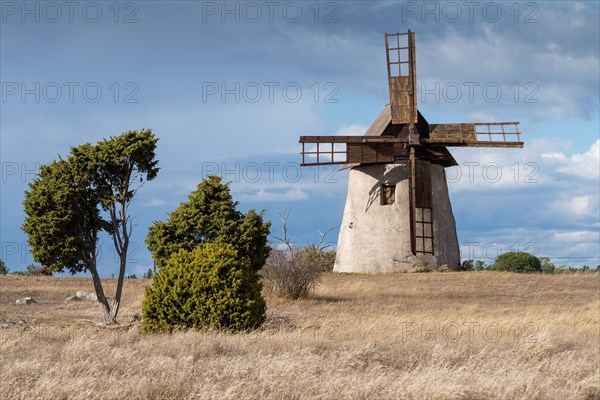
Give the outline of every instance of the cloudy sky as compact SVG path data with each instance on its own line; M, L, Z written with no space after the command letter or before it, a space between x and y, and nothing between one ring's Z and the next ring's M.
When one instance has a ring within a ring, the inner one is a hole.
M524 250L551 257L557 264L596 265L600 262L599 164L600 18L598 2L400 2L396 1L248 2L155 1L111 2L0 2L1 156L1 256L12 270L23 269L32 261L21 229L23 193L39 166L68 153L70 147L134 129L151 128L160 139L158 149L161 171L157 179L144 186L131 210L136 222L129 272L140 275L153 263L143 241L151 221L164 220L206 175L216 172L230 181L240 209L265 209L276 233L282 228L277 213L292 209L288 227L300 244L315 240L320 230L339 225L343 211L348 172L330 168L299 168L298 135L362 134L388 101L384 32L416 31L419 109L431 123L505 121L520 121L526 144L524 149L453 149L460 166L447 171L463 258L493 258L501 251ZM100 268L106 277L119 267L110 241L103 241ZM337 230L328 237L335 245Z

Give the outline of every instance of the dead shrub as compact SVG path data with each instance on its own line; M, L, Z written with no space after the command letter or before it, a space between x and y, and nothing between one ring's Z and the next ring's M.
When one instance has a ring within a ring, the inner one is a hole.
M334 228L329 229L323 233L317 231L321 237L318 242L300 248L288 236L287 221L291 212L287 210L279 214L283 224L281 237L274 236L283 244L280 248L273 249L260 273L265 290L278 296L295 299L308 297L310 291L316 287L320 282L322 272L332 271L335 260L335 251L327 250L331 245L323 243L326 237Z
M310 247L307 247L298 249L291 246L289 248L283 249L273 249L265 265L260 272L264 287L268 291L276 295L293 299L304 298L308 296L311 290L315 288L320 282L322 267L318 258L314 257Z

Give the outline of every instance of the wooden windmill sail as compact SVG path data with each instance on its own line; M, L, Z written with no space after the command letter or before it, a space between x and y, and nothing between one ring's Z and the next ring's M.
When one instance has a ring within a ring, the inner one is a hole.
M490 147L519 148L524 146L520 139L519 122L501 122L430 124L417 109L415 33L410 31L404 33L385 34L390 104L385 107L364 136L301 136L302 152L302 166L329 165L339 164L346 168L376 164L405 164L410 171L408 188L410 235L410 250L414 256L434 255L434 239L431 165L452 166L457 164L447 147ZM384 204L394 194L383 186L379 194Z

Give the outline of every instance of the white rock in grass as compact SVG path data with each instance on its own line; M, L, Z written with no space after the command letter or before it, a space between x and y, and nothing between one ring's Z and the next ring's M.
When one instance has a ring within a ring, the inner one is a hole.
M31 297L23 297L25 298L18 299L16 300L16 304L32 304L37 302Z
M95 301L97 301L97 297L96 294L87 292L88 291L78 291L75 296L80 299L85 299Z

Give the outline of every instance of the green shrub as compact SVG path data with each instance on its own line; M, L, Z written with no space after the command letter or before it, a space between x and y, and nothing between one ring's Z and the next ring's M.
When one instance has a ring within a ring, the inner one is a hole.
M539 259L531 254L524 252L507 252L497 257L497 258L493 266L493 270L498 271L506 271L523 273L540 272L542 267Z
M9 270L5 263L1 258L0 261L0 275L4 275L8 274Z
M300 249L299 251L301 255L307 262L317 264L322 272L329 272L333 271L336 256L336 252L332 250L327 251L314 245L310 245Z
M439 266L437 270L439 272L449 272L450 270L449 266L446 264L442 264L444 265Z
M475 263L475 269L479 271L485 270L487 268L485 262L486 261L481 260L477 260Z
M256 328L264 322L266 305L261 295L261 285L256 274L251 269L251 260L239 257L236 249L231 245L212 243L206 243L195 248L191 251L181 250L173 255L152 279L152 286L146 287L142 310L142 330L147 333L152 332L168 332L181 329L224 329L239 331Z
M577 273L579 270L577 268L571 267L567 265L563 264L562 264L554 268L554 273L559 274L568 274Z
M149 279L152 278L153 274L153 270L149 268L146 273L143 274L143 278L145 279Z
M411 266L410 272L417 273L425 272L425 269L423 265L419 263L413 263L412 268Z
M469 271L473 270L474 266L474 262L472 259L469 259L465 260L458 266L457 270L460 271Z
M414 261L411 268L409 271L415 273L425 273L434 271L434 268L428 264L421 261Z
M173 211L169 213L169 218L164 222L156 221L149 229L146 242L156 264L159 269L164 265L172 254L176 254L181 249L191 251L196 247L204 243L211 243L234 244L240 258L246 258L251 261L249 266L252 271L257 272L262 268L269 254L270 249L266 242L269 232L270 222L263 222L264 211L259 213L251 208L245 215L236 209L238 203L234 201L230 192L229 184L221 182L221 178L216 176L210 176L198 185L196 190L188 196L188 201L182 203Z
M539 257L539 258L541 265L541 271L546 274L552 274L555 272L556 268L554 264L550 261L550 258L546 257Z

